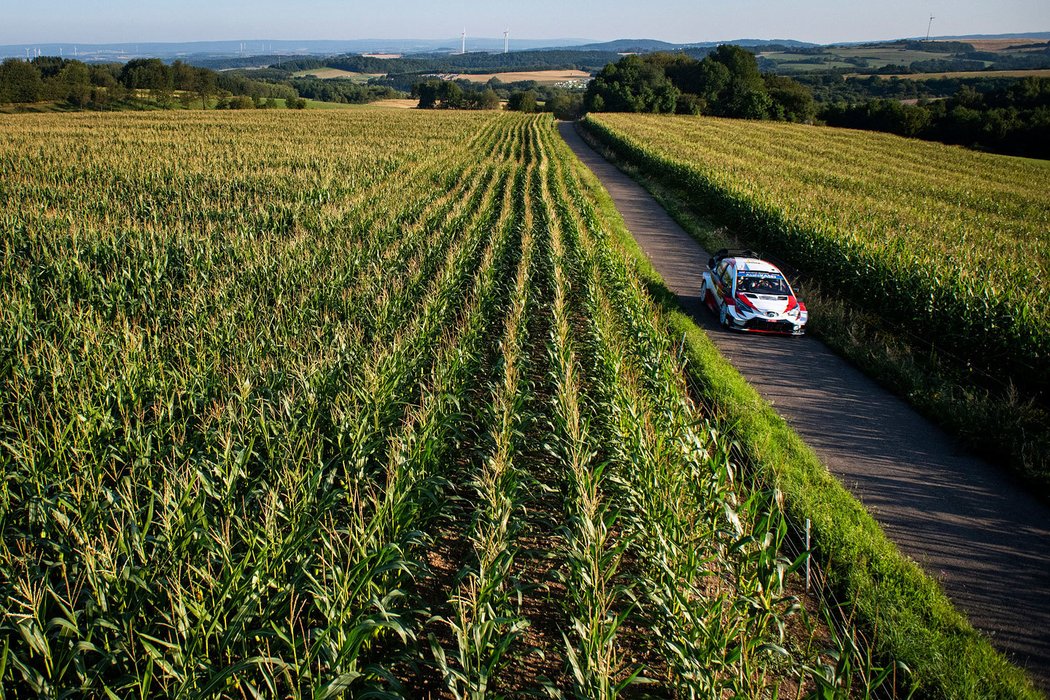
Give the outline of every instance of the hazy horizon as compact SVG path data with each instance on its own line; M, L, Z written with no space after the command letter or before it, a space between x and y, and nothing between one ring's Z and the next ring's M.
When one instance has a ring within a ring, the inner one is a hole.
M932 35L1003 34L1050 31L1050 4L1043 0L1005 0L1001 2L931 0L920 5L906 0L889 0L881 4L845 4L828 0L799 0L791 4L769 0L742 0L698 6L685 0L654 0L643 5L615 0L572 4L542 0L523 6L503 0L483 4L468 0L454 0L438 5L420 0L388 0L382 12L363 12L333 0L311 0L291 6L278 0L203 0L134 2L127 0L88 5L78 0L55 0L44 6L23 4L6 10L7 20L0 29L0 45L61 44L154 43L212 41L393 41L457 39L465 28L468 37L497 38L508 28L512 39L542 41L576 37L598 42L624 38L646 38L681 43L742 39L792 39L817 43L872 41L924 36L933 14Z

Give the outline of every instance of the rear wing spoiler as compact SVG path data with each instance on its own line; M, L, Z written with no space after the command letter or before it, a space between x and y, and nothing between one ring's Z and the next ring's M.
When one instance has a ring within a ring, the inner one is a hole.
M718 263L725 258L736 257L740 257L759 258L760 256L755 252L749 249L740 250L732 249L721 249L714 254L708 261L708 267L713 270Z

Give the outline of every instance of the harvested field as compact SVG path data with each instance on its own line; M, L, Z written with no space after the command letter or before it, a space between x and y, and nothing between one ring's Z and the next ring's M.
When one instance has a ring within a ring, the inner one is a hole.
M418 100L414 99L387 99L385 100L379 100L368 104L367 107L373 107L391 109L412 109L416 108L418 104Z
M1026 46L1036 44L1045 44L1046 40L1022 37L1015 37L1011 38L981 39L970 40L966 39L958 40L971 45L978 51L1003 51L1022 46Z
M479 74L459 74L454 78L479 83L486 83L494 77L505 83L527 81L533 81L543 84L553 84L562 82L577 81L583 82L590 80L591 76L588 72L579 70L547 70L543 71L510 72Z
M347 79L359 82L366 82L370 79L376 77L383 77L382 73L359 73L335 68L325 67L299 71L293 74L296 77L314 77L322 79Z

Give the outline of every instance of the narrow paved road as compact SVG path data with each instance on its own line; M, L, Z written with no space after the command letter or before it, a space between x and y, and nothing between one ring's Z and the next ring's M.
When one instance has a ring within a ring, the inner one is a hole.
M1045 690L1050 690L1050 510L991 465L966 453L948 436L815 339L743 335L721 330L699 299L699 288L709 255L637 183L601 157L582 140L571 123L558 124L563 138L608 190L626 224L667 285L722 352L808 443L832 472L867 506L893 541L941 582L949 597L992 642L1028 671Z

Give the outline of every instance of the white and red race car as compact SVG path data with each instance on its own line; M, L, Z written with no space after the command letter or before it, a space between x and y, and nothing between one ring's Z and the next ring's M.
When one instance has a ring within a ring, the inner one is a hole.
M702 297L706 305L717 314L723 328L749 332L803 335L808 317L806 306L797 300L786 278L777 267L758 258L750 250L732 254L727 250L722 250L709 260L709 270L704 272Z

